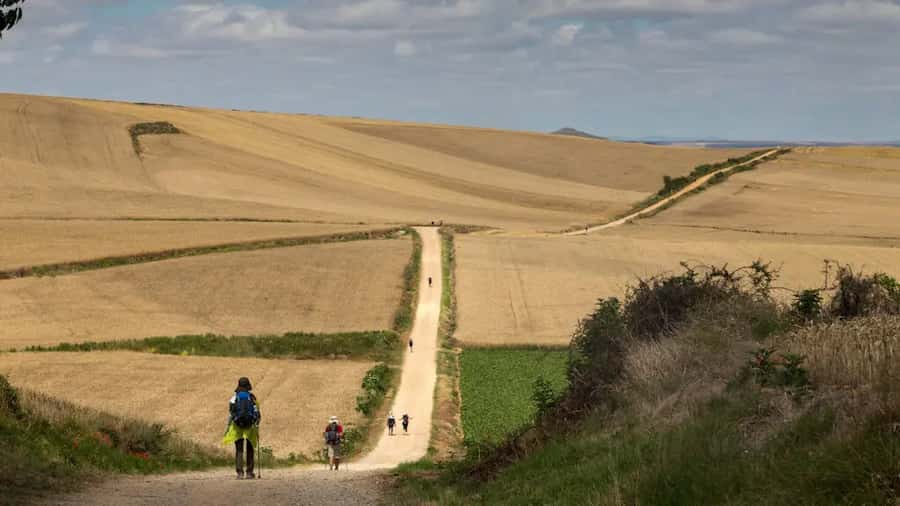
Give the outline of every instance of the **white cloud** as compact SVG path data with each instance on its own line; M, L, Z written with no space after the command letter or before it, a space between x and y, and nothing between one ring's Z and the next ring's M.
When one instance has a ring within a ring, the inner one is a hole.
M529 11L531 15L542 17L573 15L636 14L706 14L728 12L732 12L756 6L762 3L785 3L787 0L601 0L531 0L527 3L530 5Z
M145 59L157 59L166 57L167 53L159 49L151 47L119 42L114 42L104 38L99 38L93 41L91 49L92 53L99 56L121 57Z
M367 0L358 3L339 5L333 15L335 20L342 24L364 24L373 25L395 20L399 18L403 12L404 4L398 0Z
M566 24L562 26L553 34L552 41L555 45L568 46L572 44L579 33L583 28L583 24Z
M413 42L406 40L396 41L394 48L394 54L397 56L406 57L413 56L417 53L417 49Z
M290 23L286 11L267 9L253 5L241 6L189 4L174 9L183 35L198 38L213 38L232 39L247 42L254 42L283 39L296 39L306 35L305 30Z
M841 2L834 2L811 6L801 10L798 14L799 19L839 24L865 22L883 22L900 23L900 4L888 1L876 0L848 0Z
M87 23L83 22L72 22L48 27L43 29L44 34L50 38L57 40L69 38L81 32L87 27Z
M715 31L710 36L711 40L718 43L742 46L754 46L774 44L781 42L783 40L780 36L753 30L738 28Z

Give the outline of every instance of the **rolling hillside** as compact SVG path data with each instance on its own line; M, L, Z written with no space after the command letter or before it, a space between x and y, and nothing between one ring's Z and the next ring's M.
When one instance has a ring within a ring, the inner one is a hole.
M662 174L686 173L697 164L721 160L741 152L632 145L542 134L314 116L242 112L0 94L0 123L5 133L0 143L0 217L126 217L283 219L348 223L421 222L439 220L520 230L554 230L580 223L601 221L623 211L658 188ZM175 135L140 135L138 157L128 130L133 124L168 121L184 133Z

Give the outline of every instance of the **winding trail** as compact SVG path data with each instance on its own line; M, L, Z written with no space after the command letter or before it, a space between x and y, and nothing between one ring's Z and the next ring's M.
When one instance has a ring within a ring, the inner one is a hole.
M117 477L78 493L47 498L42 504L63 505L183 505L216 506L232 504L289 505L330 505L334 504L363 505L376 504L383 486L390 480L383 472L402 463L419 460L426 455L431 433L431 421L437 372L437 349L442 287L441 262L441 242L436 227L416 227L422 239L422 252L418 304L411 334L414 344L414 352L405 351L401 380L391 408L398 419L404 413L410 414L410 434L404 434L398 423L394 436L388 436L386 427L374 449L360 460L343 464L341 472L329 472L321 465L301 466L282 469L262 469L262 480L235 480L233 469L128 478ZM428 287L428 277L432 277L433 285Z
M563 235L570 236L585 235L590 233L620 226L628 222L659 210L673 201L693 191L702 186L718 174L726 173L738 168L755 163L778 152L780 148L776 148L745 162L729 166L710 173L697 179L682 189L672 195L661 200L645 208L634 212L624 217L605 224L589 227L583 230L579 230L567 232Z

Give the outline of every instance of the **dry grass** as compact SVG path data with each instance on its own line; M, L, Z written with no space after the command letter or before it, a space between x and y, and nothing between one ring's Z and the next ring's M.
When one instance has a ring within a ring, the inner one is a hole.
M93 271L58 277L16 279L0 283L0 325L3 329L0 348L173 335L213 333L228 335L278 334L291 331L324 332L389 329L401 295L402 273L410 254L411 243L407 240L378 240L304 246L269 250L207 255L146 264Z
M400 138L371 135L358 131L372 126L389 130L400 127L395 123L280 114L251 113L8 95L0 96L0 124L7 133L0 142L0 216L150 216L183 217L236 216L358 222L428 222L432 220L496 226L520 230L553 230L579 223L602 221L625 210L657 188L662 174L687 173L695 164L731 156L723 151L640 146L546 135L447 127L427 145ZM178 135L142 136L142 159L134 154L127 128L134 123L168 121L185 133ZM432 128L406 124L400 129L419 139L428 138Z
M324 361L300 361L163 356L122 352L94 352L90 353L32 353L0 354L0 373L8 376L15 385L80 405L124 417L166 424L190 440L212 447L220 447L228 415L227 404L239 377L246 376L251 378L263 412L262 444L273 449L277 456L286 456L291 452L310 455L321 447L321 430L330 415L338 415L346 425L360 424L362 420L353 407L364 373L374 364L364 362Z
M639 225L622 227L599 234L575 238L518 238L491 236L458 236L457 241L459 312L459 326L455 337L468 344L567 344L578 320L589 313L598 297L620 296L636 278L677 270L680 261L715 264L746 265L758 258L782 265L782 277L778 284L792 289L821 287L824 281L822 260L835 258L855 266L865 266L866 271L896 273L900 264L900 250L871 241L829 241L744 233L695 230L675 227L655 227L651 230ZM775 294L788 299L787 291Z
M726 228L794 234L811 234L831 236L857 236L900 239L900 221L896 217L900 202L900 148L817 148L796 151L772 163L762 165L754 171L738 174L728 180L686 200L650 219L646 223Z
M900 371L900 316L874 316L809 326L795 331L774 343L781 349L807 357L806 361L814 384L856 388L877 384L885 379L885 374L892 374L895 382Z
M28 220L0 220L0 270L60 262L76 261L189 247L193 247L278 238L312 236L367 230L372 226L294 223L155 221Z

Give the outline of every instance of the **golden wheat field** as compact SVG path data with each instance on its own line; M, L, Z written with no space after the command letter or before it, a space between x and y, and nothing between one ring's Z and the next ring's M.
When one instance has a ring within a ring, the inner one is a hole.
M800 148L775 162L762 165L755 170L735 175L725 182L687 199L646 222L652 223L696 227L712 227L796 234L889 238L900 239L900 148L850 147L846 148Z
M531 133L500 132L459 127L436 130L430 126L285 114L241 112L0 94L0 124L6 133L0 143L0 217L204 217L285 218L314 221L382 223L387 222L421 223L439 220L523 230L553 230L614 216L659 187L661 174L683 174L699 163L720 160L737 153L712 150L642 146ZM136 155L128 131L131 124L167 120L184 132L177 135L145 135L138 138L142 155Z
M883 270L900 276L900 249L868 241L837 240L832 243L812 240L796 241L789 237L722 231L694 230L675 227L653 227L651 231L640 225L628 225L600 233L578 238L539 237L457 236L457 270L458 326L456 337L468 344L541 344L556 345L568 343L577 321L590 312L598 298L623 295L626 287L638 278L677 270L681 261L738 267L760 258L781 267L780 286L792 289L823 286L823 260L833 259L863 267L869 272ZM775 294L787 298L788 291Z
M528 174L597 186L652 194L659 189L663 175L677 176L688 173L696 166L746 154L746 150L727 149L717 150L658 146L636 143L622 143L576 137L562 137L533 133L485 129L448 127L440 125L412 125L393 122L376 121L344 120L340 124L354 131L435 151L474 162L505 167Z
M400 301L403 271L411 253L411 240L370 240L207 255L91 271L55 277L13 279L0 282L0 349L68 342L98 341L173 335L213 333L228 335L250 335L298 331L331 332L388 329Z
M80 220L0 220L0 270L59 262L80 261L105 257L135 254L179 248L207 246L280 238L309 237L368 230L373 226L333 224L170 221L102 221Z
M375 364L353 361L304 360L266 360L249 358L184 357L124 352L90 352L86 353L0 353L0 372L17 386L120 416L165 424L190 439L209 446L220 447L228 416L228 402L240 376L249 376L261 405L263 446L272 448L276 455L285 457L291 452L310 455L321 448L321 431L331 415L339 416L345 425L357 424L362 420L354 408L363 376Z

